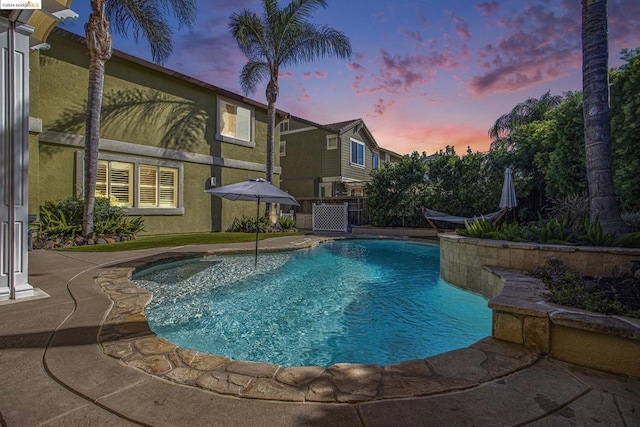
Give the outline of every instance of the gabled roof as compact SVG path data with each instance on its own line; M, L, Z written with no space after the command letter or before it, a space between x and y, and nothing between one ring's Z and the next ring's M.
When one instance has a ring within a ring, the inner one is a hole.
M369 129L361 118L357 119L323 125L298 117L290 116L290 118L307 124L313 127L325 130L332 133L341 134L349 131L357 126L361 126L361 130L363 130L372 143L374 148L381 149Z
M228 98L256 107L267 109L267 105L252 99L243 96L233 92L208 83L157 64L115 49L113 49L112 57L117 57L144 67L182 80L204 88L211 91ZM85 45L85 38L69 31L56 27L52 32L56 34L80 44ZM276 109L276 114L285 118L288 114L280 110Z
M325 127L332 130L337 133L343 133L349 130L354 127L358 124L363 123L362 119L354 119L356 120L351 120L335 123L325 125Z

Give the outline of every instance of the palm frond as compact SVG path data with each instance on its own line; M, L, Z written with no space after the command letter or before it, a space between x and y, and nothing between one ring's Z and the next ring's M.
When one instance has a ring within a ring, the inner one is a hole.
M263 80L269 78L270 72L270 68L266 62L249 61L242 68L240 77L240 81L242 89L245 94L250 94L255 92L258 83Z
M173 32L167 19L167 14L174 15L180 27L184 25L191 27L195 20L195 0L149 0L145 1L135 0L106 0L105 13L111 23L113 30L124 37L132 36L136 42L143 37L149 44L153 61L162 64L167 60L172 51L171 37Z

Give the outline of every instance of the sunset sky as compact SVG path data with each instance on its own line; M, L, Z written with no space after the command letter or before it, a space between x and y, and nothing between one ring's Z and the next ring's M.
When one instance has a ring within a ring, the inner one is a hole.
M350 60L322 59L294 68L281 69L278 108L305 119L324 124L362 118L381 146L401 154L424 151L431 154L450 145L462 154L469 145L474 150L487 151L490 142L487 131L498 117L528 98L539 97L549 90L554 94L581 89L581 0L522 0L500 1L446 0L328 0L328 8L320 11L313 17L313 23L329 25L350 37L354 54ZM166 67L240 94L239 73L246 60L227 30L230 15L245 8L261 13L261 0L198 0L198 19L192 31L175 29L174 51ZM609 0L609 33L610 67L620 66L619 50L640 47L640 0ZM61 27L84 36L84 26L89 14L89 0L75 0L70 7L81 15L77 21L68 21ZM138 43L114 36L114 48L150 60L149 48L142 40ZM266 104L263 84L250 98Z

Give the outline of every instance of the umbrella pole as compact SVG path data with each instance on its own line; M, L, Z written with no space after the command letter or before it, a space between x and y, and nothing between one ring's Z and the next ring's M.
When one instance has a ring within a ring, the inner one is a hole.
M255 249L254 266L257 266L258 249L259 231L259 218L260 210L259 212L260 197L258 197L257 205L256 226L256 230Z

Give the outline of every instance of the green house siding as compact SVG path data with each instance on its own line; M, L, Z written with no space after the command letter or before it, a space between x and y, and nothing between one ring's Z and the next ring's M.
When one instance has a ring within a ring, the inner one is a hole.
M341 161L342 175L345 178L360 181L371 181L372 161L372 149L369 141L361 136L351 132L341 137L341 145L342 163ZM357 140L365 145L365 157L364 168L351 163L351 139Z
M265 176L266 140L266 107L258 103L118 52L107 62L104 86L100 150L100 159L133 164L133 187L140 166L170 167L178 171L178 208L143 208L135 202L129 213L145 217L146 234L160 234L218 231L229 229L235 217L255 216L255 204L222 200L203 191L210 187L210 177L215 178L217 186ZM31 117L42 122L42 129L34 129L29 138L30 166L29 170L30 212L35 214L45 201L62 199L79 194L77 189L82 189L84 148L85 107L88 83L88 65L86 47L78 37L57 30L49 36L50 50L32 53L30 79L32 99ZM221 99L252 111L252 137L250 143L229 141L219 135L218 106ZM276 155L275 167L278 174L279 160ZM280 148L276 140L276 154ZM138 190L133 188L134 199Z
M319 131L316 130L282 135L281 139L286 141L286 156L280 156L280 162L283 171L281 188L288 192L296 197L313 197L317 195L317 186L318 178L322 173L322 162L317 161L324 155L323 146L317 140L317 138L309 137Z
M332 135L328 132L321 132L321 139L323 162L323 166L322 177L336 177L341 175L341 159L342 155L341 148L344 144L342 138L338 138L338 147L335 149L327 149L327 136Z

